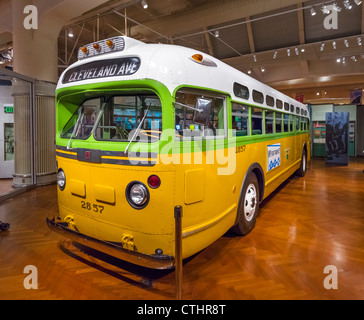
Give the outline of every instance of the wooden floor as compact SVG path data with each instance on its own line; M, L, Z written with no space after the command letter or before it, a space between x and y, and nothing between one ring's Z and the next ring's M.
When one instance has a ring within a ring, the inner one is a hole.
M226 235L184 264L183 299L190 299L355 299L364 299L364 160L351 161L348 167L326 167L323 160L314 160L305 178L292 178L262 205L260 216L252 233L243 238ZM173 271L151 271L134 267L128 264L101 256L97 258L87 255L49 230L44 222L48 213L57 210L56 185L38 188L0 204L0 220L11 223L10 231L0 233L0 299L142 299L175 299L175 275ZM24 269L29 264L38 268L38 290L25 290L23 283L25 278ZM327 290L324 286L325 275L324 268L328 265L334 265L338 271L338 289Z

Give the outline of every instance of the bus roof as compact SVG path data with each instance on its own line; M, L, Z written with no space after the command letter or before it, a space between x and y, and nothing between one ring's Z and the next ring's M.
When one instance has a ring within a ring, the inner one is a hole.
M192 49L176 45L156 44L147 44L128 37L114 37L114 38L101 41L99 47L91 44L79 49L79 61L67 68L60 79L56 90L72 86L114 81L151 79L163 83L172 95L180 86L191 86L210 89L228 93L234 101L276 110L276 105L267 104L267 96L273 97L275 101L279 100L289 105L289 110L283 108L283 111L308 117L308 110L305 105L268 86L209 55ZM238 89L248 89L248 94L239 94ZM107 47L113 41L115 50ZM256 92L258 96L264 95L262 100L256 98ZM95 50L99 48L100 54Z

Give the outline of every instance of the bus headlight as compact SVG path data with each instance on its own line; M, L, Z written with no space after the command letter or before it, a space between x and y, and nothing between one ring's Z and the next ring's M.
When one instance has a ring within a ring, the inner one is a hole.
M129 184L126 189L126 197L128 202L133 208L138 209L142 209L146 207L149 201L149 192L147 187L142 183L138 181L134 181Z
M61 168L58 172L57 177L57 183L60 190L63 191L65 189L66 183L66 179L64 171Z

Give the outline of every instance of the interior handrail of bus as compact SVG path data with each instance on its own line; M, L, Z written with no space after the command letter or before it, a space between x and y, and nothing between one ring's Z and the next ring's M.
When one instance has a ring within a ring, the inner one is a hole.
M144 116L142 120L139 124L139 125L134 134L130 140L129 143L126 148L124 152L125 153L127 153L128 150L135 137L139 134L141 127L143 124L148 114L150 108L150 104L145 112Z

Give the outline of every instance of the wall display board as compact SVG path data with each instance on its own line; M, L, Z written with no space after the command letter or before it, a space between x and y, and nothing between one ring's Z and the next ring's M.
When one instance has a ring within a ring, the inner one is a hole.
M347 165L349 162L349 154L348 150L349 142L349 112L326 112L326 156L325 158L327 163L331 163Z

